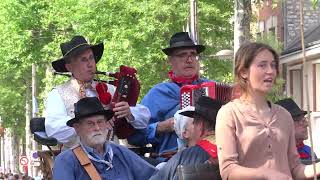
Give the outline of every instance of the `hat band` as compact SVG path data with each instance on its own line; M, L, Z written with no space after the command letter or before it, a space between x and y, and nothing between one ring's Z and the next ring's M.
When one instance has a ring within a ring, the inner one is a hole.
M90 45L87 43L82 43L80 44L79 44L76 46L70 49L64 56L67 56L70 52L79 47L85 45Z
M187 46L196 46L196 44L191 40L192 41L189 41L185 42L187 41L183 41L177 42L172 44L170 48L180 47Z

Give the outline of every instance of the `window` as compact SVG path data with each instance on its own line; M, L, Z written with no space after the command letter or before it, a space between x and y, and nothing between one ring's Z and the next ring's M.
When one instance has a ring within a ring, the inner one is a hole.
M290 70L290 96L294 98L295 102L300 106L298 107L303 107L303 88L302 84L303 84L302 70L298 69L293 69L295 70Z

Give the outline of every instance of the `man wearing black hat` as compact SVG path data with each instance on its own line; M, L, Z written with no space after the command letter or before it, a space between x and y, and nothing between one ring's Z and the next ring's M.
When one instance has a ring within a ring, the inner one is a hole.
M205 46L201 45L196 45L186 32L178 32L171 37L169 47L162 50L168 57L168 62L171 66L171 70L168 74L170 81L155 85L146 95L140 103L144 105L151 111L151 119L149 120L149 124L145 132L147 143L151 143L154 148L156 153L160 155L164 153L177 150L177 136L174 131L174 123L173 116L179 108L180 100L179 93L180 95L180 87L187 84L199 84L207 81L207 80L199 77L199 73L200 65L198 59L198 55L205 50ZM159 158L159 160L163 160L163 158Z
M114 114L112 110L104 108L97 97L85 97L74 104L74 111L75 117L66 122L67 125L74 128L80 139L79 145L73 149L69 149L63 152L56 157L53 172L53 179L58 180L66 179L69 180L78 180L93 179L97 180L104 179L130 179L134 180L147 179L152 176L156 169L133 152L122 146L111 143L107 141L107 121L111 119Z
M74 128L66 126L66 122L70 119L74 117L74 109L73 104L83 97L99 97L101 102L106 106L110 106L112 97L115 91L115 87L112 85L104 83L99 83L93 80L96 72L96 63L98 63L102 56L104 49L103 43L101 43L94 45L89 44L83 36L74 36L71 40L60 45L63 57L53 62L52 65L56 72L69 72L73 75L68 82L56 87L48 94L45 117L45 127L47 135L55 138L67 148L72 147L78 141ZM113 111L118 118L126 118L133 127L137 129L141 129L146 128L150 115L149 110L144 106L138 104L134 107L129 107L128 102L119 102L114 105ZM98 91L98 87L103 89L103 91Z
M303 163L307 164L311 164L312 157L311 155L312 151L310 147L306 145L305 145L303 141L308 139L308 133L307 129L308 127L308 123L305 117L307 113L306 111L301 110L297 104L291 98L288 98L277 101L276 103L286 109L291 115L294 122L296 144L298 152Z
M197 165L207 163L218 164L217 157L217 148L215 144L215 131L216 117L217 113L222 105L222 101L214 100L209 97L203 96L196 102L194 111L184 111L179 114L189 117L194 118L193 124L194 122L193 138L197 141L196 145L183 150L172 157L150 180L174 179L177 180L178 178L177 169L178 165ZM220 176L218 170L215 175ZM210 177L210 179L215 179L214 177Z

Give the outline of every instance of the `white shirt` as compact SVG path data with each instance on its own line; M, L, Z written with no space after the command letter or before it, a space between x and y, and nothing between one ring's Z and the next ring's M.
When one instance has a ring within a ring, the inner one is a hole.
M53 89L48 95L46 104L45 117L45 127L46 133L49 137L53 137L57 139L61 143L65 144L72 140L76 139L76 133L74 128L67 126L65 123L73 117L68 116L64 103L57 89ZM143 129L147 127L151 114L148 108L138 103L135 107L129 107L131 112L134 117L134 120L129 122L134 128L139 129ZM95 96L92 93L88 92L88 96Z

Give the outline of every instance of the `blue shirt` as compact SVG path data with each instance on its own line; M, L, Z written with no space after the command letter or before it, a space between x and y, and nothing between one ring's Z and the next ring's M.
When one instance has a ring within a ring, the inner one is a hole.
M306 145L305 146L302 142L302 144L297 146L297 150L299 154L301 160L310 160L310 161L312 160L312 156L311 152L312 152L310 147ZM317 159L316 155L315 158L316 159Z
M177 135L173 132L156 135L156 130L158 123L164 121L169 118L173 117L175 113L179 110L180 106L180 91L181 85L173 82L165 82L156 85L148 92L141 102L141 104L145 106L149 109L151 113L151 117L147 128L144 132L146 136L145 139L147 143L151 143L156 153L160 154L165 152L172 151L177 149ZM198 79L191 84L198 84L209 81L205 79Z
M196 145L183 150L174 155L156 174L149 179L150 180L178 180L177 166L181 165L193 165L202 164L206 162L210 157L210 155L198 145Z
M91 160L91 161L97 170L103 180L142 180L149 179L156 171L156 169L133 152L122 146L110 143L106 143L106 153L101 157L95 152L91 149L85 146L85 152L89 153L89 155L93 156L96 160ZM70 149L63 152L56 157L53 170L53 180L90 180L89 176L85 170L80 164L74 153ZM107 163L97 162L101 160L110 161L112 165L111 164L111 168Z

